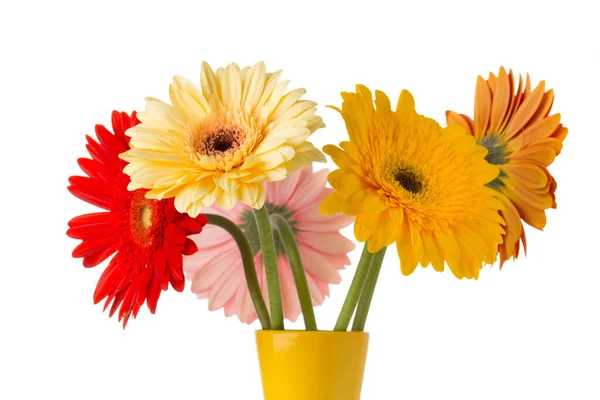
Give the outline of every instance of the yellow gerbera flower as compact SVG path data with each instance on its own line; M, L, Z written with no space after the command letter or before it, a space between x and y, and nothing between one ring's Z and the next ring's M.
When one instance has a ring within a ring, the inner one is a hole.
M499 192L499 197L503 203L503 208L500 212L506 223L506 231L503 242L499 247L501 265L510 258L518 258L521 241L526 252L526 238L521 218L530 225L538 229L544 228L546 221L545 209L556 208L555 196L556 182L546 167L550 165L561 150L568 131L560 122L560 114L549 115L554 98L553 90L545 91L544 80L531 92L528 74L524 87L521 75L515 94L515 81L512 70L508 73L501 67L498 76L490 73L488 81L480 76L477 81L475 100L474 121L468 116L447 111L447 122L461 124L482 145L488 149L487 161L501 168L500 175L488 186Z
M142 123L128 130L132 149L121 155L129 164L124 170L131 178L130 190L145 188L150 190L146 197L159 199L174 197L177 210L195 217L203 208L216 203L226 209L231 209L238 200L254 208L262 207L265 197L263 182L282 180L289 174L314 161L326 161L324 155L306 140L317 129L324 126L321 117L315 115L317 103L300 99L306 90L298 89L285 93L289 81L279 81L281 71L267 74L264 63L260 62L251 67L240 69L235 63L213 71L206 62L201 66L200 89L184 77L174 77L169 93L172 105L153 98L146 98L146 111L137 115Z
M436 271L443 271L445 262L457 278L477 278L483 262L493 264L503 231L498 210L502 207L493 190L484 186L498 176L499 168L485 162L486 148L476 145L474 138L466 133L460 125L453 125L443 129L433 120L416 113L413 96L408 92L402 90L395 113L391 108L389 99L383 92L375 91L375 109L372 94L365 86L357 85L357 93L342 93L343 103L340 112L346 123L350 141L340 143L341 149L332 145L325 146L323 150L330 155L339 168L329 175L329 182L335 190L322 202L321 211L327 215L340 212L356 216L355 235L358 241L367 241L369 252L374 253L395 241L403 274L410 275L419 263L424 267L431 264Z

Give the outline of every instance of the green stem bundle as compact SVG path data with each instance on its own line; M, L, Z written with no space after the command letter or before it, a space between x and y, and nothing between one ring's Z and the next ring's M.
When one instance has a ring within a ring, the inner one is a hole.
M273 234L268 213L264 206L260 209L253 211L260 239L263 262L265 269L267 284L269 302L271 314L271 329L276 330L284 330L284 322L281 292L278 269L277 256Z
M270 217L271 222L277 231L282 242L291 268L294 279L305 324L306 330L313 331L317 331L317 326L305 271L297 243L295 239L293 230L287 220L282 216L278 214L272 214Z
M261 292L254 262L254 258L251 247L246 237L241 229L234 223L223 216L211 214L203 214L207 218L209 224L217 226L228 232L232 237L236 243L240 251L245 276L251 299L262 327L262 329L271 329L271 323L266 305Z
M333 331L346 331L354 313L365 284L365 281L372 262L373 256L368 250L368 245L365 243L360 260L358 265L349 290L341 311Z
M359 302L355 317L353 322L352 331L363 331L365 326L366 321L373 295L378 278L386 251L386 247L384 247L373 255L371 266L369 270Z

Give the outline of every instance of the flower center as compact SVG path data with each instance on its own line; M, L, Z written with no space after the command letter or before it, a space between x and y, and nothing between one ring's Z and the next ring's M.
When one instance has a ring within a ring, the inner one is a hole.
M505 164L508 160L508 156L509 154L506 148L506 144L501 141L501 137L496 134L486 134L478 144L484 147L489 151L485 158L486 161L491 164L501 166ZM487 184L485 185L499 192L505 185L502 178L506 177L506 173L501 168L499 176Z
M413 194L418 194L422 189L423 185L422 181L416 172L412 170L408 169L400 169L394 173L394 180L404 189L409 192Z
M161 244L162 231L164 227L161 223L164 219L164 207L161 201L154 200L145 198L146 190L138 189L131 194L131 200L129 210L129 225L132 236L137 244L142 247L155 247Z
M200 155L217 156L237 150L243 140L245 133L241 127L234 125L230 125L228 126L218 126L211 129L200 134L196 142L196 149Z
M248 239L250 245L254 256L255 256L260 252L261 248L260 240L257 225L252 210L244 210L240 218L241 222L240 226ZM279 206L268 203L264 203L269 215L276 213L284 217L290 225L295 235L296 231L297 233L296 221L292 220L293 212L289 210L286 206ZM274 233L275 246L278 254L285 254L283 243L275 230Z
M149 228L152 223L151 219L152 215L152 213L151 209L147 205L143 205L141 208L140 215L140 223L143 229L145 230Z

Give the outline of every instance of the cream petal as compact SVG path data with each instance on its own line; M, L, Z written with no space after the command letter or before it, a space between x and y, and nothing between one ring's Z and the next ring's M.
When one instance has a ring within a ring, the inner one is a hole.
M252 113L256 107L265 87L266 67L264 62L259 62L249 69L247 81L242 96L242 105L246 113Z
M225 68L222 84L222 98L224 106L230 109L237 110L241 105L242 85L239 73L239 68L232 64L230 64Z

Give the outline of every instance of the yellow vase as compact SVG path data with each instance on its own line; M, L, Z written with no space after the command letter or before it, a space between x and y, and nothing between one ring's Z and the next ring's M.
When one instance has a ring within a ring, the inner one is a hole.
M266 330L255 332L265 400L359 400L361 391L368 346L369 334L364 332L294 331L273 331Z

